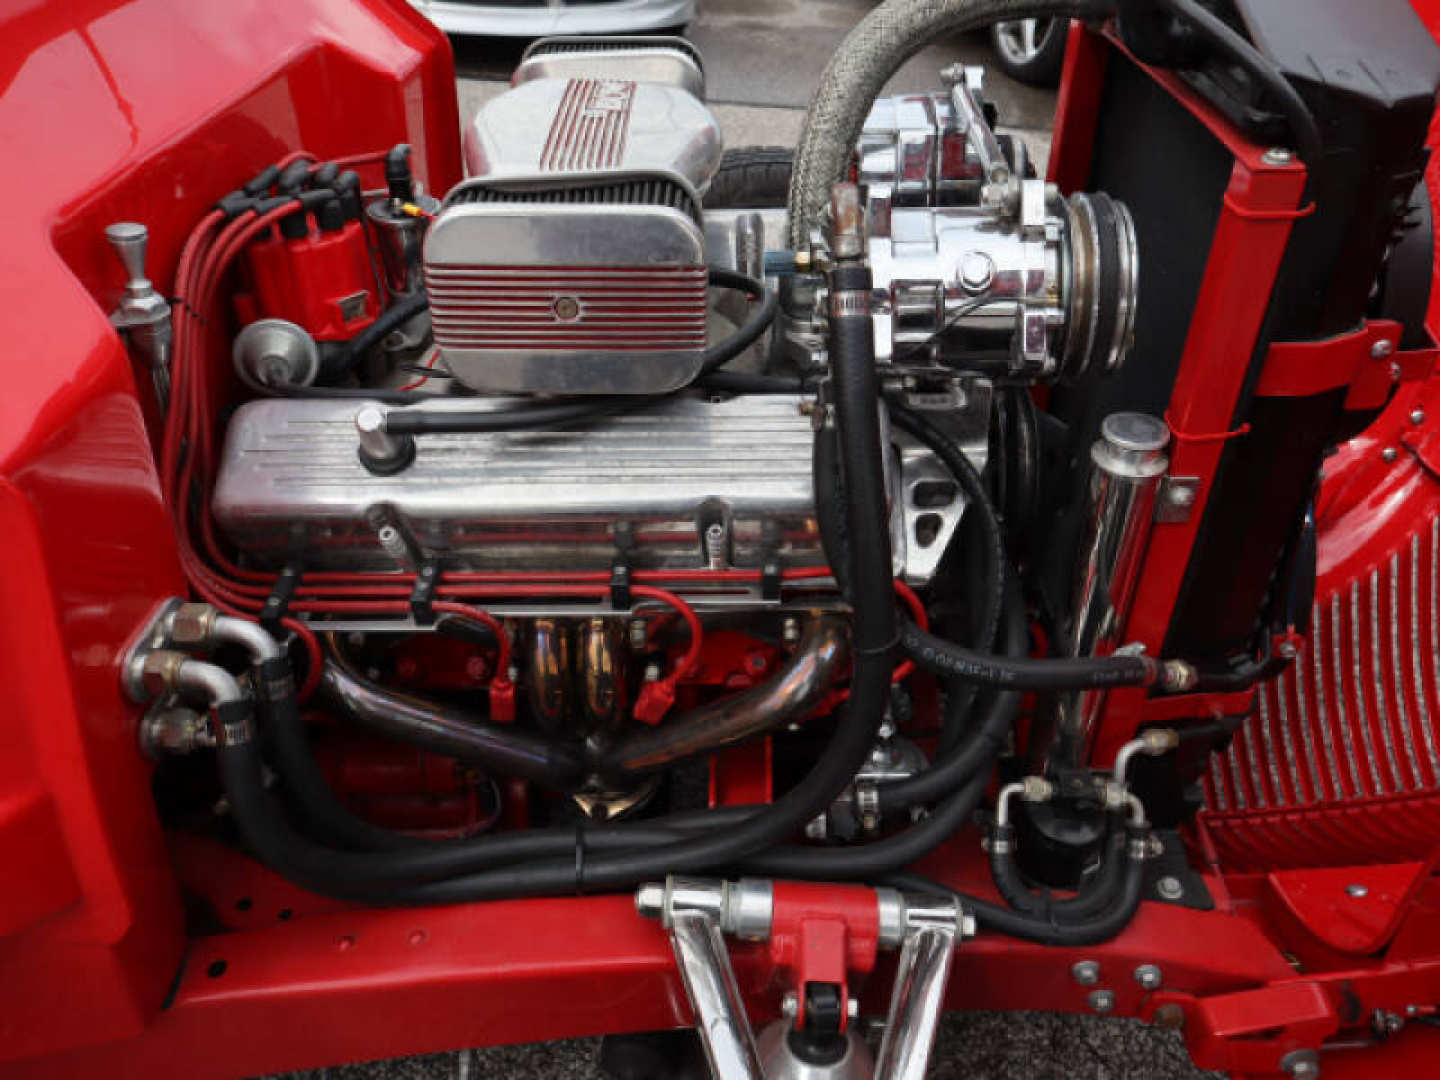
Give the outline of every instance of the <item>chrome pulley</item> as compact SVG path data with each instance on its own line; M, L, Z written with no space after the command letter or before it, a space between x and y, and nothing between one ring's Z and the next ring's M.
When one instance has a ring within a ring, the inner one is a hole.
M1064 292L1066 296L1065 334L1057 377L1074 380L1092 371L1112 373L1120 367L1133 344L1138 288L1138 249L1133 220L1127 206L1103 193L1075 193L1062 203L1067 217Z

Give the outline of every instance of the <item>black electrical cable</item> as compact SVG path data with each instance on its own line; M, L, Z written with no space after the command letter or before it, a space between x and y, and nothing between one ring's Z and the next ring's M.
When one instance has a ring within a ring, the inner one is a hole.
M907 620L901 620L900 645L905 654L918 665L939 674L972 680L983 684L1023 690L1046 691L1108 688L1118 686L1154 686L1160 680L1161 668L1153 659L1143 656L1117 655L1095 658L1012 659L963 648L922 630Z
M1300 159L1313 168L1323 155L1323 142L1317 121L1302 97L1275 64L1220 18L1193 0L1157 0L1160 6L1190 26L1216 49L1251 74L1269 95L1286 117L1296 142L1296 150Z

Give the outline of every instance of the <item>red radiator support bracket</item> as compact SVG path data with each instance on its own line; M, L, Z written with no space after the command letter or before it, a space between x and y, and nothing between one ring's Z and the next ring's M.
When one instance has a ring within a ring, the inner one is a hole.
M1320 341L1271 343L1255 391L1258 396L1310 396L1346 386L1350 388L1344 404L1347 410L1365 410L1383 407L1394 384L1422 379L1433 371L1440 351L1434 347L1403 351L1397 349L1403 327L1391 320L1373 320L1353 332Z
M1365 956L1378 952L1393 938L1419 890L1434 868L1435 856L1425 861L1365 866L1276 871L1267 875L1267 883L1276 900L1309 932L1334 951L1353 956Z

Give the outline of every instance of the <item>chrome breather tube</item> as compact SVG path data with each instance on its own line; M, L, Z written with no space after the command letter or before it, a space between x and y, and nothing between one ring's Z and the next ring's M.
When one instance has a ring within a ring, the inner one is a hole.
M1086 483L1085 528L1073 579L1066 650L1071 657L1107 656L1120 645L1151 530L1157 493L1168 464L1169 429L1162 420L1144 413L1120 412L1105 417L1098 440L1091 446L1089 475ZM1087 763L1106 691L1086 690L1057 694L1051 724L1043 728L1031 755L1036 766L1081 767Z

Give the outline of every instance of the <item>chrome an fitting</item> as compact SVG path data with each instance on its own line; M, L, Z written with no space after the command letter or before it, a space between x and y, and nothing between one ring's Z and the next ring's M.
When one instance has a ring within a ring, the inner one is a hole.
M1010 802L1017 797L1027 803L1038 803L1047 802L1055 796L1056 786L1046 778L1038 776L1028 776L1017 782L1011 783L1002 787L997 797L995 819L996 827L1002 829L1010 827Z
M1123 787L1128 783L1128 772L1130 764L1135 756L1140 755L1156 757L1175 749L1179 746L1179 736L1175 730L1166 728L1152 728L1140 733L1137 737L1123 744L1116 755L1112 771L1113 780Z

